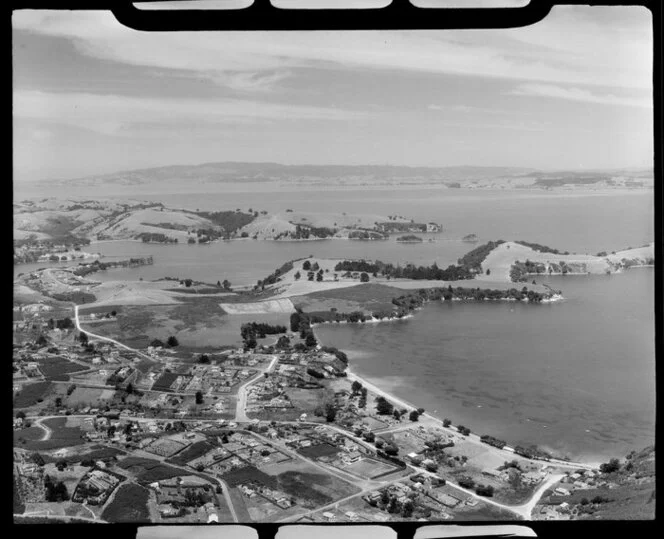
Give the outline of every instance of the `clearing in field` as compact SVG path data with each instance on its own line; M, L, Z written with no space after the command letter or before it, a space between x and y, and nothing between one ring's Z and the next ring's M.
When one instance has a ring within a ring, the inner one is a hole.
M364 479L372 479L389 474L393 472L399 471L400 468L387 462L382 462L374 459L364 458L354 463L352 463L342 468L345 471Z
M112 399L115 392L114 390L107 390L96 388L77 387L67 399L67 406L89 406L98 405L104 402L110 401Z
M248 303L220 303L219 305L227 314L232 315L270 314L289 314L296 311L290 299L285 298L283 299L270 300Z
M246 313L240 312L245 304L224 304L236 313L232 316L226 314L219 304L218 300L211 301L208 297L197 298L190 301L169 305L141 306L126 306L117 316L117 321L106 323L95 328L95 332L101 335L116 339L128 345L139 348L147 347L154 338L166 342L169 336L175 336L181 345L175 350L218 352L219 348L236 346L242 343L240 330L241 324L253 321L287 325L289 313L293 311L291 302L288 310L248 309Z
M389 311L394 310L394 306L390 301L402 293L392 287L373 283L363 283L351 287L339 288L311 293L295 298L295 304L306 312L328 311L335 306L339 312L347 312L355 310L361 310L366 312Z

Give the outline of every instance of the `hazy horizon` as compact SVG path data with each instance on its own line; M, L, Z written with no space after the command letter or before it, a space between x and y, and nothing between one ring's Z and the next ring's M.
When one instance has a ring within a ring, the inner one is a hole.
M424 167L475 166L531 168L544 171L652 168L653 147L652 104L652 37L650 12L640 7L556 6L542 22L523 28L499 30L428 31L187 33L139 32L121 26L108 11L14 11L13 20L14 179L18 182L71 179L149 168L217 162Z

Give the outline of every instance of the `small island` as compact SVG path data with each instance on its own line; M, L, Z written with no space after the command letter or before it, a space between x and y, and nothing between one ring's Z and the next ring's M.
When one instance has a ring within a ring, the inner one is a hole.
M413 235L405 235L397 238L396 241L402 243L420 243L424 241L421 237Z
M467 235L462 238L462 241L471 243L475 243L479 241L478 237L476 234L472 233Z

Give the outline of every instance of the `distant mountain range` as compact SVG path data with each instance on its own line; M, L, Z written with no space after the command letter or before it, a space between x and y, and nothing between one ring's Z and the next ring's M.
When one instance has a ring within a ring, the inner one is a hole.
M286 165L275 163L218 162L195 165L177 165L125 171L79 178L44 181L44 185L68 187L81 186L140 186L154 183L175 185L180 182L204 184L231 183L266 182L320 185L329 184L333 181L342 185L394 185L407 184L438 185L450 187L460 187L464 184L474 183L476 187L493 187L505 185L506 187L547 186L547 182L553 180L553 186L568 184L589 184L610 181L619 178L630 181L653 178L653 171L645 169L598 171L562 171L550 172L521 167L454 166L446 167L418 167L383 165Z

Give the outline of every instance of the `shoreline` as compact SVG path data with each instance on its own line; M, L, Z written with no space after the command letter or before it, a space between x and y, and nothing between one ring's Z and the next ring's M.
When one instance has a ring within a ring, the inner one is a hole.
M348 366L346 370L348 380L357 381L371 392L388 400L396 407L412 410L417 410L417 406L382 389L373 382L355 372ZM586 467L590 469L599 469L601 462L586 460L584 456L579 457L581 461L566 461L554 456L550 461L542 460L540 462L547 462L556 465L564 465L571 466ZM424 417L433 422L441 429L453 435L460 435L452 422L448 428L443 425L443 419L425 410L425 412L419 417ZM480 435L473 432L465 437L482 445L488 445L480 441ZM508 443L503 450L513 454L513 446ZM528 459L539 461L539 459Z

